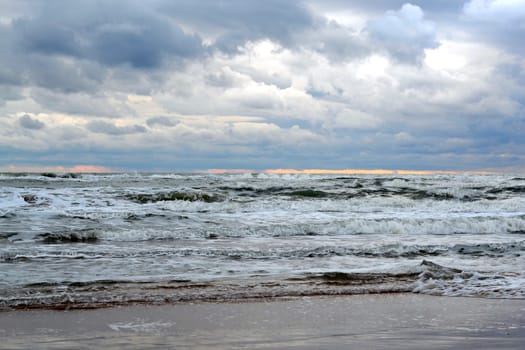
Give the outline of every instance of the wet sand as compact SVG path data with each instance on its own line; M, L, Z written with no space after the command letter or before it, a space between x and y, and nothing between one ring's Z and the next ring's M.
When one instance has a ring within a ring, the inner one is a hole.
M53 311L41 310L0 312L0 349L91 349L96 348L117 349L347 349L523 349L525 342L525 300L505 300L441 297L412 294L385 294L332 297L308 297L286 300L264 300L234 303L188 303L169 305L139 305L90 310Z

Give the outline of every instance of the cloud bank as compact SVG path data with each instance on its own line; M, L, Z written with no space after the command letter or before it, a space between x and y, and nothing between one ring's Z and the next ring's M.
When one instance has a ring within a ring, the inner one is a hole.
M0 20L0 166L59 166L70 168L79 163L131 170L180 170L221 168L321 168L340 169L353 168L483 170L525 170L525 150L525 45L525 1L485 0L428 2L424 1L285 1L202 1L197 5L187 1L64 1L5 0Z

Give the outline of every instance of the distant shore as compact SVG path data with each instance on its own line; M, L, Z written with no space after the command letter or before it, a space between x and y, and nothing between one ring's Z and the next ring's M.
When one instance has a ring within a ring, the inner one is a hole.
M279 299L232 303L187 303L160 305L136 305L90 310L53 311L49 310L15 311L0 312L0 335L3 339L0 347L12 349L38 348L53 349L82 348L129 349L167 348L186 349L336 349L356 348L393 349L522 349L525 342L525 300L438 297L416 294L380 294L336 297L304 297L284 300Z

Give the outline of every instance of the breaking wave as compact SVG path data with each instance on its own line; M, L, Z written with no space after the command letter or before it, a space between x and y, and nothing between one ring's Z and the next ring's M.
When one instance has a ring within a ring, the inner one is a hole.
M173 191L173 192L145 193L138 193L128 194L124 196L125 198L135 202L143 204L146 203L153 203L163 201L202 201L207 203L220 202L224 200L221 196L215 195L211 195L206 193L194 192L183 192Z
M525 298L525 291L509 284L509 275L472 272L440 265L424 259L420 264L414 266L404 271L392 272L357 272L330 271L315 273L308 273L280 280L269 278L234 280L225 279L204 281L178 280L152 281L104 280L52 283L32 283L24 286L25 293L21 294L5 289L0 292L0 309L24 309L47 308L60 309L95 308L138 303L164 303L206 301L239 301L251 299L285 298L310 296L347 295L389 293L419 293L435 295L454 296L458 295L512 298ZM525 282L522 275L518 282L522 288Z
M98 241L98 232L94 230L86 229L88 230L70 231L63 232L45 233L39 234L38 237L45 243L94 243Z
M6 308L54 307L58 308L107 306L130 303L218 300L371 293L422 293L438 295L525 298L523 264L525 256L525 179L514 175L358 176L243 174L222 175L208 174L82 174L77 177L58 174L0 175L0 305Z

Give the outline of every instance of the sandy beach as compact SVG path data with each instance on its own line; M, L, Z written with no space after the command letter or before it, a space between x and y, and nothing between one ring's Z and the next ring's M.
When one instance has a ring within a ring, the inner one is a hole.
M90 349L94 348L123 349L169 348L174 349L426 349L522 349L525 342L525 300L438 297L413 294L386 294L382 295L362 295L339 297L308 297L285 300L264 300L234 303L190 303L159 305L140 305L88 310L55 311L47 310L11 311L0 313L1 349Z

